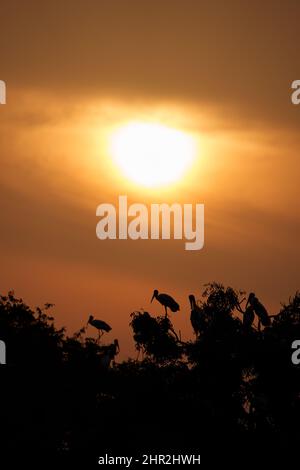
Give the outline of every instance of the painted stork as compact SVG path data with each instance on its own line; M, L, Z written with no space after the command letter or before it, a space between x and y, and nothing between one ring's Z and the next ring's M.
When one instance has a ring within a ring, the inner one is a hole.
M254 320L254 310L252 306L250 304L243 313L243 324L244 328L248 329L251 328L252 325Z
M191 312L190 319L193 329L195 333L196 337L200 334L202 325L202 317L201 319L202 312L200 308L196 303L195 296L191 294L190 296L189 294L189 299L191 308Z
M116 338L113 343L109 345L105 346L102 346L102 354L100 360L101 367L105 368L103 369L107 369L111 366L111 361L114 361L115 357L119 352L120 351L119 344L118 340Z
M92 315L90 315L88 320L87 325L89 324L94 327L98 330L98 341L104 333L105 332L109 332L111 329L111 327L105 322L101 320L95 319L94 318Z
M258 299L253 292L251 294L250 292L247 302L246 307L247 309L248 304L250 305L257 316L259 320L259 330L260 328L260 323L264 326L268 326L272 323L271 322L270 318L266 309L263 305Z
M152 302L154 298L165 307L165 314L167 318L167 308L169 308L172 312L176 312L180 309L179 305L170 295L162 293L160 294L159 295L158 290L154 290L153 295L151 301Z

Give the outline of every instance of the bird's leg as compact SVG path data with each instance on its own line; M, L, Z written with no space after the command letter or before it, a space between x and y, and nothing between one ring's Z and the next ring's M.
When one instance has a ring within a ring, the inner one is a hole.
M99 343L103 333L99 330L97 342Z

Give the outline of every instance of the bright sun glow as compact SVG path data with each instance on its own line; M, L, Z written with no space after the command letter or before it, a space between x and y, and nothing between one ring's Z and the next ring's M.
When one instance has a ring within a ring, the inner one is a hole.
M176 181L182 177L184 173L190 166L194 159L196 151L195 143L193 138L181 131L158 124L154 124L134 122L126 125L120 128L113 134L111 142L111 153L115 161L125 175L136 183L150 187L167 184Z

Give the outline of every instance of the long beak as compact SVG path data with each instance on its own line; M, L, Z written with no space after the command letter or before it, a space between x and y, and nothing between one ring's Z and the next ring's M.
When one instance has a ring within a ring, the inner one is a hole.
M151 304L153 300L155 296L155 295L154 293L151 300Z

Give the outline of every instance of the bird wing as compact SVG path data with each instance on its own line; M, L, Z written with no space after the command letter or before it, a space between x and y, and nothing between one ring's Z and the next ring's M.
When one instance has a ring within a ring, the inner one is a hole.
M111 328L105 321L99 320L94 320L94 326L99 329L103 330L107 332L111 330Z
M180 308L180 307L178 303L173 299L172 300L172 305L170 305L170 307L171 311L175 312L181 309Z
M258 301L255 306L255 312L259 318L263 326L269 326L270 324L270 319L267 311L265 307Z
M109 327L111 326L109 325L105 322L103 322L103 329L108 332L109 331L113 328Z
M171 311L176 312L178 309L179 311L179 305L170 295L166 294L159 294L159 299L163 305L165 305L171 309Z

